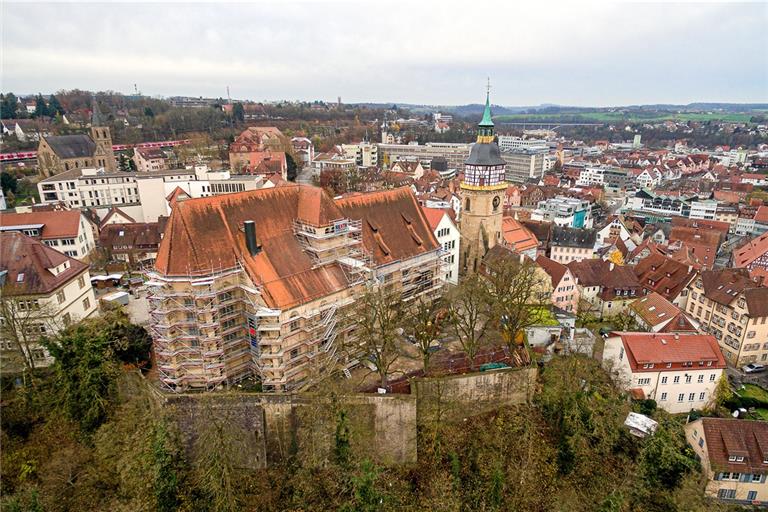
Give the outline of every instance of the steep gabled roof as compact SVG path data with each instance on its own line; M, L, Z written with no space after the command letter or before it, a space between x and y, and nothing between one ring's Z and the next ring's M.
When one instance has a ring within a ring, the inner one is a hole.
M367 193L340 199L335 202L345 217L354 220L362 219L363 239L366 248L374 258L377 264L384 264L409 258L435 250L440 247L410 187L402 187L396 189Z
M680 309L661 295L655 292L652 292L647 295L638 299L630 304L629 308L649 326L654 326L672 319L680 313Z
M593 248L596 241L597 233L597 229L586 229L562 227L554 225L552 231L550 245L556 247L566 247L589 248Z
M90 157L94 154L96 147L95 142L87 135L79 134L74 135L48 136L44 138L53 151L59 158L64 159Z
M667 299L674 300L694 277L696 273L694 269L679 262L658 254L652 254L641 260L635 267L635 273L639 281L645 288L653 290L657 292Z
M531 249L536 249L539 244L538 240L532 231L515 219L511 217L504 217L502 221L502 233L505 243L514 250L522 252Z
M701 272L702 283L704 290L704 295L708 298L722 305L730 305L745 289L757 287L757 285L750 277L747 269L724 269L713 271L705 271Z
M535 262L550 276L553 288L557 286L568 271L568 267L545 256L541 255L536 258Z
M284 308L326 296L346 288L348 282L339 264L328 264L317 267L314 261L302 247L294 233L293 222L298 219L303 188L315 187L294 185L186 200L178 203L172 211L159 249L155 266L160 273L171 276L206 275L220 269L234 268L241 262L253 283L262 287L263 298L269 307ZM242 228L245 220L255 220L257 238L262 250L252 257L247 249Z
M710 467L715 472L721 472L725 471L739 473L768 474L768 422L726 418L703 417L701 421ZM744 458L741 462L729 461L730 456Z
M19 232L0 232L0 270L7 271L3 293L11 296L49 294L83 272L88 269L88 265L69 257ZM57 274L52 273L49 269L53 269L68 262L68 268Z
M762 235L749 241L744 245L733 251L733 258L734 266L738 268L748 266L760 257L768 254L768 231Z

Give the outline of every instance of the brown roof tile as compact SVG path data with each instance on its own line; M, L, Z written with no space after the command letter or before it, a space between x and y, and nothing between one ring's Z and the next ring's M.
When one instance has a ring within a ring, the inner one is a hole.
M11 296L37 294L49 294L88 269L88 265L69 257L19 232L0 232L0 270L7 271L3 293ZM55 275L49 270L65 263L68 262L68 268L59 274Z
M717 472L721 471L742 473L763 474L768 473L768 442L768 422L725 418L718 418L704 417L701 422L711 469ZM744 457L744 462L732 462L728 460L730 456L737 457Z

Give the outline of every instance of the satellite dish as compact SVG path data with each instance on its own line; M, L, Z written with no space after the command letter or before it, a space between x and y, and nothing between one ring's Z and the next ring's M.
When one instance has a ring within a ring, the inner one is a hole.
M738 418L739 416L739 412L738 410L734 410L732 414L732 415L734 418Z

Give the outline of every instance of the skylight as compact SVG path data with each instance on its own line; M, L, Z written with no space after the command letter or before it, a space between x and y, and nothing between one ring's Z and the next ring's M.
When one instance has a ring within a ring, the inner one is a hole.
M19 273L17 276L16 282L23 282L25 277L25 273L21 272L23 273Z

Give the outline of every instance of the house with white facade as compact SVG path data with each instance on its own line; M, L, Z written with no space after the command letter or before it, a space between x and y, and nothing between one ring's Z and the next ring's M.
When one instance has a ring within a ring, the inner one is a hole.
M22 360L18 350L22 350L35 367L49 366L52 362L51 356L39 342L39 337L52 335L65 326L97 313L97 302L90 281L88 265L65 255L20 232L0 232L0 286L5 303L4 312L14 318L0 318L0 360L5 371L21 370ZM13 333L6 330L12 323L17 326Z
M701 410L710 405L716 397L716 389L726 367L725 359L715 338L710 334L680 333L611 332L606 340L602 363L614 374L620 386L631 392L635 399L654 399L659 407L671 413L686 413L692 410Z
M28 207L17 209L16 213L3 213L0 217L0 232L20 232L39 241L69 257L82 260L87 257L95 247L95 240L94 236L95 226L78 210L33 210Z
M443 257L445 272L444 280L451 284L458 284L460 244L460 234L459 230L453 221L448 210L422 207L424 213L430 226L443 249L444 253Z

